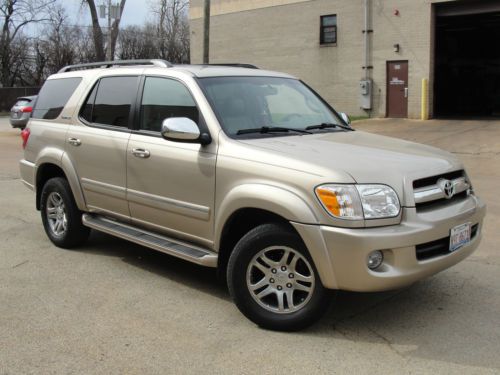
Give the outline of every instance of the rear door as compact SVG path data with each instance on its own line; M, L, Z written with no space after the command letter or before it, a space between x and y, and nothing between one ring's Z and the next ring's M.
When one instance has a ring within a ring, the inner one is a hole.
M165 140L160 133L162 121L170 117L188 117L204 128L203 118L190 91L184 83L177 79L153 76L147 76L144 80L144 89L140 102L134 130L130 138L127 151L127 193L132 221L180 238L206 244L210 243L213 231L213 216L215 184L216 144L203 145L192 143L182 143Z
M82 106L78 118L78 124L70 126L67 135L67 152L75 166L89 210L125 219L129 218L129 211L126 199L126 152L130 134L131 115L133 111L133 104L136 98L139 80L137 75L103 77L94 86Z
M408 61L395 61L393 62L387 62L387 117L400 118L406 118L408 115Z

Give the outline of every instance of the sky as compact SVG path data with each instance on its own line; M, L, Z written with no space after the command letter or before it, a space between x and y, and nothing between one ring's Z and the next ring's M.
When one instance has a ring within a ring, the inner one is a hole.
M125 6L121 21L119 26L140 25L147 21L151 16L150 9L152 0L127 0ZM67 11L69 23L76 25L88 26L91 25L90 13L88 8L86 5L82 5L82 0L57 0ZM97 6L101 4L107 4L107 0L95 0ZM101 26L107 26L107 19L100 19ZM120 0L112 0L112 3L118 4Z

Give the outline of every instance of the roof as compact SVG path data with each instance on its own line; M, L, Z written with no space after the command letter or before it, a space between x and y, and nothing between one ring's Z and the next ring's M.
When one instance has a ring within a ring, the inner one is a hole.
M57 78L81 76L89 76L100 75L105 72L109 75L119 74L125 72L129 73L132 71L136 74L146 69L150 72L159 70L183 72L192 76L201 78L206 77L235 76L265 76L272 77L295 78L290 75L284 73L260 69L243 64L241 66L217 65L186 65L181 64L174 65L162 60L150 60L149 63L145 60L126 60L122 61L95 63L75 65L66 67L62 69L50 78Z

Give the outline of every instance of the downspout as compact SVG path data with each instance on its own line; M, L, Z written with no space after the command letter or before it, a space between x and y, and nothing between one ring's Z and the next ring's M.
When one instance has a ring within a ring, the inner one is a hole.
M364 69L365 73L364 78L367 79L369 78L369 72L368 74L369 66L369 37L368 35L370 31L371 33L369 22L369 0L364 0Z

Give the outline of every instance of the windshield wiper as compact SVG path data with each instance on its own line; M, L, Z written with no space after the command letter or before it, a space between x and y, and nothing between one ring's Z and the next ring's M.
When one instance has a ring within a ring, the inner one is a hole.
M355 130L351 128L351 127L340 124L328 123L322 123L318 125L314 125L308 126L304 129L306 130L325 129L330 128L335 128L337 127L352 131Z
M293 131L298 133L307 134L312 134L312 133L308 131L303 129L299 129L284 127L273 127L263 126L259 128L254 128L242 129L237 131L236 135L248 134L259 133L263 134L277 132L288 132Z

